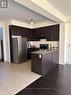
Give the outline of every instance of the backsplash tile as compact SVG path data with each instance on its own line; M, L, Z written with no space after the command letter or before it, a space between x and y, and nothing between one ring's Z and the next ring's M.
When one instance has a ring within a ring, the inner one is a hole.
M40 41L30 41L31 45L31 46L40 47L40 44L49 44L49 48L51 44L52 47L59 47L59 41L50 41L42 40Z

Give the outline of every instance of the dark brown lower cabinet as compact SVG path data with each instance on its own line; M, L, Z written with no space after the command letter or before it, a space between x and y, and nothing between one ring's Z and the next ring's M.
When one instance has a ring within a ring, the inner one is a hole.
M27 48L27 58L30 59L31 59L31 52L37 51L41 48L31 47L33 48Z
M31 56L31 70L36 73L41 74L42 74L42 67L41 62L42 64L42 59L40 58L39 60L39 54L36 54L32 53Z
M44 53L42 54L32 53L31 60L31 68L32 72L34 72L39 74L43 76L49 72L51 70L56 67L59 62L58 61L59 57L58 54L58 50L56 50L49 52L47 54L47 51L44 55ZM41 54L41 58L39 57Z
M54 51L53 51L52 55L53 53L53 64L59 64L59 50L58 49Z

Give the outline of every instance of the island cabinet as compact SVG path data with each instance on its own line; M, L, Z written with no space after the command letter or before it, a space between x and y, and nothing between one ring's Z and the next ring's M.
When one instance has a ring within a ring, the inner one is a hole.
M42 55L42 73L40 74L44 75L50 71L53 67L52 60L52 52L50 53L49 51L49 53Z
M46 51L42 50L44 51L38 51L32 52L31 56L32 54L31 59L31 68L32 72L38 73L39 74L43 76L49 72L51 70L56 67L58 63L58 59L59 57L57 52L59 51L54 50L56 51ZM56 58L57 58L57 59L56 60Z
M53 50L52 57L53 55L52 61L53 59L53 64L56 64L54 65L59 64L59 50L58 49L54 51Z
M31 66L31 70L36 73L41 74L42 74L42 67L41 62L42 64L42 58L39 58L39 54L36 54L32 53L31 56L31 64L32 62Z

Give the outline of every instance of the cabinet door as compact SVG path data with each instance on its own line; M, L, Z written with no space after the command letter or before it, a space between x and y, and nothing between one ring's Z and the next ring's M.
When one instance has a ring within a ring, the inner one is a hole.
M41 74L42 74L42 59L39 59L39 54L32 54L31 57L31 70L36 73ZM37 60L37 61L36 62L36 60Z
M39 41L40 40L39 37L39 29L38 28L36 29L32 29L32 40L35 41Z
M47 53L42 56L42 75L46 74L47 73L53 68L52 61L52 52L48 53Z
M54 25L52 28L52 40L55 41L59 41L59 25Z
M35 29L32 29L32 41L35 41L36 39L36 34Z
M45 39L46 38L45 33L45 29L43 28L39 28L39 39Z
M59 50L55 50L53 53L53 64L59 64Z
M18 36L19 35L17 27L11 26L10 24L9 28L10 28L11 35Z
M49 26L45 28L45 33L47 41L52 41L53 40L52 37L52 28L53 27Z
M32 30L30 29L29 28L26 34L27 39L28 41L32 41Z

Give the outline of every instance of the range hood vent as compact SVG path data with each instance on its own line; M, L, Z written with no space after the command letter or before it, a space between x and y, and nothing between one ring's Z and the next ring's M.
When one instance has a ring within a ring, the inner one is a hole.
M40 41L47 41L47 39L40 39Z

